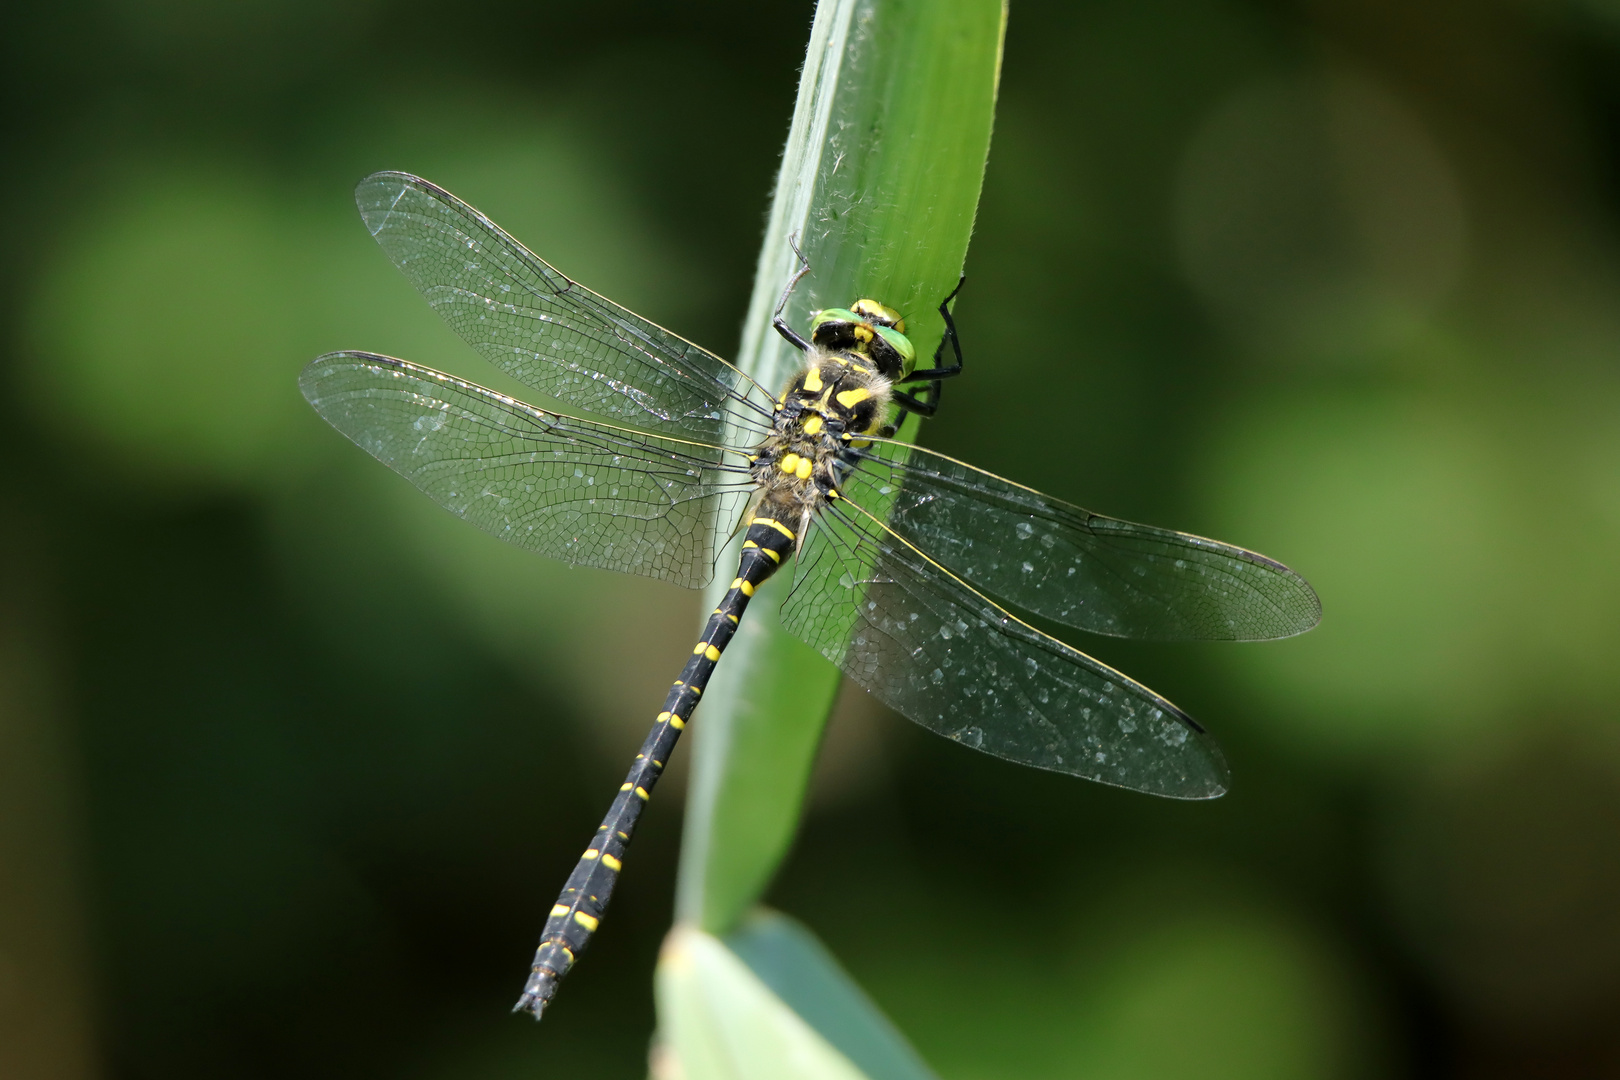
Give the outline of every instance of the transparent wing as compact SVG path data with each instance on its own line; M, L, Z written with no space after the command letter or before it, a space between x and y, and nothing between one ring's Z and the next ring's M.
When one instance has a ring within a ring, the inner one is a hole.
M1030 613L1093 633L1153 640L1259 640L1289 637L1313 628L1321 618L1320 600L1304 579L1284 565L1252 551L1192 535L1100 516L928 450L881 440L861 454L862 462L845 480L845 492L862 506L893 502L886 521L900 535L980 589Z
M400 360L368 353L340 352L319 357L304 369L299 384L310 405L338 430L452 512L507 542L568 562L636 574L699 588L711 578L716 554L716 515L738 516L752 489L746 467L730 465L726 450L543 411L474 384Z
M379 172L360 182L355 198L367 228L389 256L454 330L493 364L531 388L589 412L633 426L703 441L720 442L724 412L754 431L769 428L771 398L726 361L570 280L530 251L476 209L428 181L400 172Z
M782 610L785 624L882 701L926 728L980 750L1017 762L1158 795L1187 799L1213 798L1225 792L1229 773L1218 747L1187 715L1164 698L1122 674L1019 621L884 526L877 512L842 497L818 514L800 554L794 587Z

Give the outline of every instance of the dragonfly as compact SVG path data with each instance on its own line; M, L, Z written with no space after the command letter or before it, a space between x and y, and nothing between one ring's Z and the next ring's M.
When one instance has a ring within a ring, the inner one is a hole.
M785 286L773 324L804 356L800 370L775 394L723 359L584 287L539 258L478 210L433 183L403 172L379 172L359 183L355 200L370 234L452 328L498 370L573 411L555 412L406 360L360 351L329 352L310 363L299 378L304 397L336 429L448 510L507 542L559 560L703 588L727 544L742 533L733 578L672 686L613 803L550 912L517 1009L541 1016L603 919L638 819L756 590L789 565L792 583L781 601L782 623L879 700L923 727L991 756L1177 800L1210 799L1227 790L1229 770L1214 738L1169 699L1035 626L1031 618L1102 635L1153 640L1264 640L1298 635L1320 621L1320 601L1305 580L1281 563L1249 550L1181 532L1104 517L892 436L905 413L934 414L943 382L963 369L949 297L939 307L946 329L930 367L918 369L902 315L872 299L814 313L804 337L781 314L806 265Z

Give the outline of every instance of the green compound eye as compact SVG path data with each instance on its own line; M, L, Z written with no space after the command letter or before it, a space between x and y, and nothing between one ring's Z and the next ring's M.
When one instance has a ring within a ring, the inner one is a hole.
M882 326L875 326L876 333L893 348L899 355L901 359L901 378L909 376L914 368L915 364L915 358L914 349L908 338L897 330Z
M851 310L840 308L827 308L812 313L811 332L827 323L852 323L864 321Z

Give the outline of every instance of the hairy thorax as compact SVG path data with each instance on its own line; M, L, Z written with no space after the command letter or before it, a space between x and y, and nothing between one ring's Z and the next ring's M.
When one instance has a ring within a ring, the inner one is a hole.
M811 515L836 491L848 466L846 459L850 448L864 446L863 437L880 433L888 419L891 394L891 380L878 373L868 357L812 346L805 367L792 378L777 401L773 432L757 447L752 458L753 477L759 487L753 511L790 526L801 543Z

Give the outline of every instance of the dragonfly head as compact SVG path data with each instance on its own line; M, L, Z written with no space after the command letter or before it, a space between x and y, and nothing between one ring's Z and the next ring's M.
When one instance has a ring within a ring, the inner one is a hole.
M896 382L909 375L915 365L914 348L904 333L905 322L898 312L870 299L859 299L848 309L825 309L812 313L811 338L814 343L834 350L858 352L870 358L882 374Z

